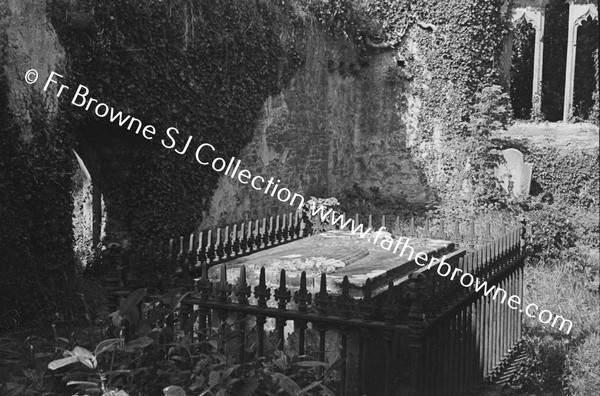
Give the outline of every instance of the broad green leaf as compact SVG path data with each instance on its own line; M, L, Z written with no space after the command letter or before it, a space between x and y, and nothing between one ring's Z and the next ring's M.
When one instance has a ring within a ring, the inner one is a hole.
M164 395L165 396L187 396L187 395L183 388L182 388L178 386L167 386L167 387L163 389Z
M278 350L278 351L275 352L275 359L273 359L273 362L279 369L284 370L287 368L287 356L282 352Z
M78 358L81 363L92 369L95 369L97 365L97 362L95 357L93 356L90 358L79 356Z
M329 365L328 363L317 361L301 361L294 364L301 367L328 367Z
M322 383L322 381L315 381L306 387L301 389L299 393L299 395L303 394L303 393L307 392L312 389L321 385Z
M215 371L211 371L209 375L209 379L208 383L211 387L219 383L221 378L220 373L221 372Z
M125 345L120 349L129 350L142 349L152 344L154 341L153 339L147 336L143 336L131 341Z
M128 312L133 309L137 307L138 303L145 297L146 293L146 289L142 288L135 291L130 294L126 299L121 301L119 312L119 315L124 316Z
M47 352L49 353L35 353L34 356L35 359L46 358L51 356L55 356L53 355L55 354Z
M99 385L93 382L83 381L69 381L67 384L67 386L74 385L83 385L96 387Z
M110 319L111 318L113 326L115 327L119 327L120 326L120 322L122 319L121 315L119 315L119 311L116 311L109 314Z
M216 340L215 339L211 339L207 341L207 343L213 350L217 350L218 348L218 344Z
M131 370L113 370L109 371L103 372L104 375L109 376L120 374L131 374Z
M108 339L103 341L99 343L95 349L94 355L97 356L106 351L113 349L114 346L120 343L121 340L118 338L114 338L112 339Z
M84 348L77 346L71 352L73 356L77 356L86 358L90 359L94 357L94 356L91 352Z
M70 356L68 357L56 360L53 361L48 364L48 368L51 370L55 370L64 366L75 363L79 361L79 357L75 356Z
M272 377L278 381L279 386L291 396L297 396L301 390L298 384L286 375L279 373L272 373Z
M125 313L125 317L128 321L130 324L137 325L140 319L140 315L138 310L136 309L130 309Z
M222 376L222 380L226 380L233 372L238 366L236 365L232 367L231 367L226 370L225 371Z

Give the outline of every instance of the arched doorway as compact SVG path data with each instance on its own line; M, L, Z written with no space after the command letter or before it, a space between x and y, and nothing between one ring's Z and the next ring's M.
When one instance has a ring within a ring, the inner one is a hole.
M511 66L510 97L515 119L527 120L531 118L532 114L532 101L533 87L531 82L533 81L535 41L536 30L534 25L526 19L522 19L516 23L512 32L513 41Z
M83 269L90 263L94 256L94 250L99 244L103 236L105 219L103 198L102 196L100 178L98 177L94 178L83 158L77 151L73 150L77 164L73 179L72 198L73 196L73 222L74 248L75 258Z
M593 19L591 15L582 21L578 29L577 37L575 69L573 92L572 113L573 119L577 121L598 119L598 19Z

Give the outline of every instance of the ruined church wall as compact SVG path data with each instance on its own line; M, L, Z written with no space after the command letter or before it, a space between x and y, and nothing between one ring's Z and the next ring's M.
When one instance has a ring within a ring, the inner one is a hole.
M52 70L61 70L65 63L65 53L46 15L46 2L34 0L1 0L0 5L0 136L0 247L0 266L3 276L0 282L0 315L3 319L0 328L15 326L25 317L42 312L54 312L57 305L65 301L65 290L74 274L71 221L72 207L71 187L72 153L67 149L69 137L58 125L60 118L58 98L43 92L43 84L28 84L24 82L25 73L32 68L39 72L38 81L45 81Z
M407 80L395 78L393 71L398 69L395 51L371 51L361 57L355 44L348 40L331 37L315 26L308 28L305 38L306 61L280 94L269 97L264 104L261 117L253 139L239 155L243 167L252 173L281 180L280 186L303 195L307 200L311 196L322 197L337 196L357 182L364 188L378 187L383 195L391 197L405 197L412 202L426 202L430 196L429 190L421 181L418 170L412 162L407 144L407 131L406 120L413 109L397 101L398 96L411 95ZM212 199L211 206L199 228L203 228L292 211L296 208L249 186L240 184L236 179L222 177Z

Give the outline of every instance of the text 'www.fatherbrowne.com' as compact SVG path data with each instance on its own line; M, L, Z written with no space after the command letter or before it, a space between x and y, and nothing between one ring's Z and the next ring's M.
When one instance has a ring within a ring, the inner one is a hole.
M331 219L331 225L339 225L340 230L350 226L350 232L363 238L373 235L373 244L379 243L380 247L395 254L401 247L400 256L408 252L408 259L412 260L413 254L415 263L420 266L430 268L436 264L438 274L453 280L462 272L459 281L465 287L469 288L473 286L476 292L482 291L485 296L491 295L494 300L502 294L501 303L506 302L511 309L518 309L522 304L520 295L511 295L507 300L507 292L502 288L495 286L488 287L488 283L458 268L453 268L445 262L445 255L440 259L433 257L427 263L428 257L425 252L415 252L413 247L409 245L409 238L401 237L396 242L383 226L372 234L370 227L364 230L362 224L355 225L353 219L345 220L344 216L322 205L318 207L311 201L311 211L313 216L320 216L322 222ZM172 150L177 154L194 153L194 157L199 164L205 166L210 165L214 171L223 173L232 179L236 178L242 184L249 184L253 188L292 206L296 204L299 211L303 208L305 201L303 196L279 185L281 181L272 177L268 179L260 175L254 175L247 169L240 169L241 160L231 157L228 162L225 158L217 156L210 161L207 157L219 150L207 142L193 142L194 136L188 135L183 144L178 144L180 132L176 127L169 127L163 132L164 136L159 142L166 149ZM71 105L93 113L98 117L109 121L150 141L157 139L157 130L152 124L143 124L141 120L117 110L93 97L87 86L79 84L70 101ZM554 315L551 311L543 310L537 315L535 313L539 307L535 304L529 304L520 310L530 317L538 319L542 324L549 324L553 327L560 322L559 331L567 324L566 334L570 334L573 323L559 315ZM52 71L46 81L42 91L46 91L51 87L56 89L55 97L60 98L72 89L58 80L65 77ZM30 69L25 73L24 80L29 85L35 84L40 76L36 69ZM197 148L188 151L191 146Z
M519 295L508 296L506 290L495 285L490 286L479 278L459 268L454 268L449 264L445 262L447 256L443 255L441 259L433 257L428 260L428 255L424 252L415 252L414 248L410 246L408 237L399 237L396 241L390 233L385 231L385 227L380 227L375 233L370 226L365 230L362 224L356 225L353 219L346 220L344 215L322 205L318 207L315 202L310 202L310 212L313 217L319 216L322 222L329 221L332 226L338 226L342 230L349 227L351 234L357 235L361 238L368 238L374 244L378 244L383 249L395 254L399 251L399 257L406 257L410 261L414 258L414 262L421 267L427 266L427 270L437 264L437 273L444 277L450 276L450 280L458 280L463 287L470 288L474 285L474 292L483 291L484 296L490 296L495 302L500 295L500 303L506 303L510 309L523 311L528 317L535 318L544 324L549 324L553 327L559 325L558 329L568 334L572 331L573 322L559 315L554 315L550 310L543 310L537 314L539 308L538 304L530 303L525 306Z

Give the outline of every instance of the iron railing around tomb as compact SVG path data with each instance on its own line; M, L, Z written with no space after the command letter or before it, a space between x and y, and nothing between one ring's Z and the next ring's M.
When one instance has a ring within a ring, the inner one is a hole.
M179 309L179 319L172 324L191 331L195 337L205 337L207 329L217 327L222 332L233 327L237 336L238 351L235 355L240 362L264 355L270 351L269 345L301 355L308 354L322 361L330 360L336 354L338 362L334 377L327 378L327 384L340 395L465 395L474 391L484 381L493 378L510 358L520 340L522 313L507 306L492 298L493 294L484 295L484 289L465 288L456 281L437 274L437 263L430 268L422 267L405 277L391 281L386 290L375 293L368 279L357 296L346 278L341 282L339 295L328 290L326 274L321 276L319 291L313 296L306 285L306 274L302 273L299 287L295 291L290 287L285 271L281 271L277 288L272 291L266 281L265 268L261 269L257 284L247 281L246 269L241 265L237 284L229 284L226 258L248 253L248 244L242 239L220 239L189 255L181 240L175 263L182 263L184 283L193 291L193 297L183 299ZM504 235L491 239L476 249L460 249L448 255L446 262L487 282L488 287L502 287L508 295L522 295L524 254L522 248L523 227L510 228ZM278 233L257 234L268 247L269 243L283 243L289 238L300 237L298 232L287 232L283 240L284 228ZM200 277L194 282L189 278L190 262L200 262ZM219 280L210 280L208 267L221 263ZM275 341L270 343L266 328L270 320L274 320ZM285 338L287 322L293 323L293 337ZM222 353L226 353L227 343L218 343ZM293 231L298 223L289 222ZM315 334L317 342L311 342Z
M192 279L200 275L200 267L204 262L210 267L312 235L316 232L299 212L295 212L251 221L242 222L221 227L217 227L170 240L145 256L141 252L133 253L112 249L106 253L106 262L116 264L119 274L117 288L135 288L137 280L143 278L143 285L153 284L162 289L173 287L178 283L189 284ZM513 222L491 222L430 220L432 219L417 220L413 217L403 220L398 216L382 216L379 222L375 222L372 215L366 216L353 215L354 226L361 224L366 228L376 230L383 226L394 234L411 238L427 238L451 241L458 248L465 248L472 251L492 241L495 236L505 235L508 228L517 225Z

